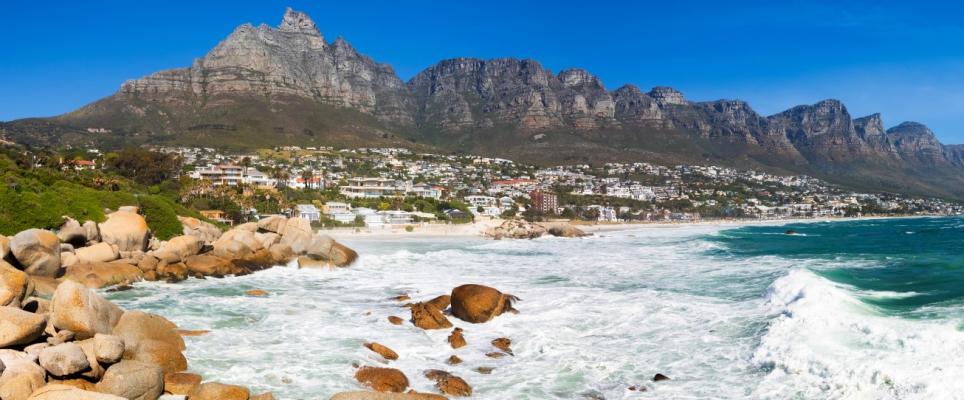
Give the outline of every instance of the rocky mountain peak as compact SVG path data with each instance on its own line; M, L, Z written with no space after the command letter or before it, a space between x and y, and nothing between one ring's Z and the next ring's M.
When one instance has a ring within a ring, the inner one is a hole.
M887 130L887 134L895 136L902 136L906 137L913 136L934 136L933 132L925 125L917 122L909 121L905 121L898 125Z
M684 105L688 103L684 98L682 93L675 89L670 87L665 87L659 86L651 89L651 91L647 94L656 101L660 106L671 105Z
M587 85L594 88L604 89L602 82L595 76L583 69L575 68L563 70L557 76L565 87L569 88Z
M858 135L865 140L874 137L880 137L885 135L886 131L883 125L881 114L875 113L867 116L855 119L854 122L855 129Z
M317 35L321 35L314 21L305 13L293 10L292 8L288 7L278 28L281 32L296 32Z

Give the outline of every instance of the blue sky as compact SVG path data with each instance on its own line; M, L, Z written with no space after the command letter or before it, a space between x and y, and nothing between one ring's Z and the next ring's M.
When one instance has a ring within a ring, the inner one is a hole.
M110 2L6 1L0 8L0 120L61 114L114 92L123 81L159 70L185 66L204 54L241 23L278 25L286 5L309 13L329 41L341 34L363 53L393 66L404 80L439 60L458 56L534 58L553 71L580 66L599 76L610 90L631 82L645 89L659 84L679 88L690 100L745 99L764 116L826 98L841 98L855 117L881 111L887 127L909 119L925 123L946 143L964 143L964 5L947 2L836 1L684 2L530 1L444 2L362 1L344 2L276 1Z

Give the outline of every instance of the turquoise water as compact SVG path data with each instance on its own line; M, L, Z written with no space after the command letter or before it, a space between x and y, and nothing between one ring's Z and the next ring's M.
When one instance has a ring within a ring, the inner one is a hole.
M714 251L717 255L750 258L768 255L800 260L824 260L833 262L833 267L818 266L811 269L822 277L861 291L880 292L892 292L893 296L859 296L861 300L888 314L917 318L946 318L952 315L963 317L964 295L964 218L913 218L899 219L791 224L783 226L755 226L723 231L713 239L723 247ZM797 234L785 235L786 230L794 230Z
M133 290L107 294L125 308L149 310L166 316L183 328L212 330L208 335L186 338L190 368L210 379L274 392L278 399L326 399L336 392L361 389L352 377L356 365L386 365L361 344L374 340L400 353L400 359L387 365L404 371L416 391L435 392L432 382L421 376L425 369L445 369L468 381L476 399L950 399L964 398L964 359L962 249L964 219L930 218L807 223L788 225L642 227L577 239L491 240L457 237L375 239L349 236L336 238L361 253L358 262L349 268L333 270L300 270L289 265L244 276L168 283L138 283ZM391 315L407 318L406 310L389 298L404 293L419 301L430 299L464 283L483 283L520 297L519 314L501 316L485 324L454 323L464 329L469 345L454 351L446 342L449 331L424 331L407 324L398 327L385 321ZM485 357L495 337L511 337L515 356L495 360ZM243 295L251 287L269 291L267 298ZM466 361L453 367L444 362L453 353ZM672 381L651 382L656 372L671 376ZM491 374L478 374L477 367L495 368ZM644 392L629 390L629 386L646 387Z

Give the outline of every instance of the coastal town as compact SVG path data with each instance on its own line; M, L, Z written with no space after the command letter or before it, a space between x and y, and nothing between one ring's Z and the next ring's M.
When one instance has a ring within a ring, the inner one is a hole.
M564 219L600 223L659 222L748 219L788 219L904 215L957 215L964 212L962 204L945 200L886 193L862 193L847 190L812 177L801 175L788 176L716 166L679 165L666 166L643 162L539 167L500 158L465 155L420 154L404 148L372 148L344 149L288 146L236 154L212 148L182 147L155 147L150 150L178 158L182 177L189 179L184 200L228 193L237 207L202 206L200 211L208 218L230 224L256 220L259 216L278 214L304 217L319 227L348 227L376 229L442 222L463 222L520 217L533 221ZM79 169L97 169L100 151L88 151L89 159L73 160L69 166Z

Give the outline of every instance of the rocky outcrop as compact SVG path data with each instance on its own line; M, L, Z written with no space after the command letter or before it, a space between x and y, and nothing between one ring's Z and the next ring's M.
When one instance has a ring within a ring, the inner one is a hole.
M451 309L452 315L464 321L474 323L483 323L506 312L514 312L512 304L520 299L512 295L506 294L488 286L473 284L468 284L453 288L451 296Z
M125 360L109 367L100 381L96 386L98 392L111 394L133 400L156 400L164 392L164 375L162 369L155 364Z
M149 239L150 231L144 217L134 212L127 210L120 210L108 215L107 220L99 225L100 234L103 242L115 246L121 253L140 252L146 251Z
M4 306L0 308L0 348L5 348L17 345L23 345L31 343L42 335L47 322L46 315L31 313L15 307Z
M250 391L246 388L240 386L223 384L216 382L208 382L197 386L188 394L188 398L194 400L249 400L250 396Z
M519 219L508 220L496 227L488 229L482 235L496 239L510 238L511 239L532 239L540 237L546 233L546 229L540 225Z
M192 217L183 217L179 216L178 219L182 225L184 235L194 236L206 243L211 243L218 239L222 234L221 230L212 224Z
M931 130L922 124L914 122L904 122L887 130L886 135L900 156L905 160L931 166L949 163L954 161L945 154L946 150Z
M424 373L425 377L436 382L436 386L442 393L453 396L472 396L472 388L465 380L448 372L440 370L429 370Z
M360 367L356 372L355 377L358 382L378 392L387 392L402 393L408 388L409 382L406 376L399 370L392 368L370 367Z
M82 285L68 280L59 285L53 295L51 302L51 323L57 330L66 330L74 333L77 339L84 339L93 337L96 333L110 334L123 313L119 307L97 295Z

